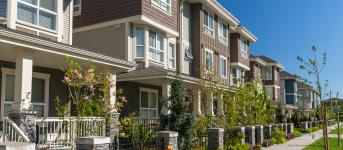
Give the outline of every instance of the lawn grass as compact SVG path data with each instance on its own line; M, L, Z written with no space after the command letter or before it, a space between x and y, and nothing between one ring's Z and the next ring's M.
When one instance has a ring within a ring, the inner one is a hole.
M319 139L306 147L303 149L301 150L323 150L324 148L324 140L325 139L321 138ZM335 138L329 137L329 149L332 150L342 150L343 148L343 147L337 147L338 143L338 138ZM343 140L341 137L341 145L343 145Z
M329 134L338 134L338 132L337 128L329 132ZM340 134L343 134L343 126L341 124L340 129Z

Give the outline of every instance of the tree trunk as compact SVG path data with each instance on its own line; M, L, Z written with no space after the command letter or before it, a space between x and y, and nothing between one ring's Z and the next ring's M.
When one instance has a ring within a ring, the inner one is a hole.
M340 114L339 116L339 111L338 113L337 119L338 123L337 122L338 128L337 127L338 132L338 147L340 147L341 146L340 141L340 131L339 118Z
M327 147L327 143L328 145L326 136L327 135L326 132L326 126L325 119L326 121L325 117L323 107L321 107L321 113L322 119L324 119L322 123L323 133L324 145L324 149L327 150L328 150Z
M328 120L327 115L327 108L325 105L325 127L326 125L325 129L326 141L326 150L329 150L329 146L328 135L328 123L327 118Z

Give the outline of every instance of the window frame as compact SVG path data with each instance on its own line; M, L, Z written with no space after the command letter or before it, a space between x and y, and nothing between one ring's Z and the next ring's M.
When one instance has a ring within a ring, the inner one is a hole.
M272 80L273 75L272 77L273 70L272 72L272 67L266 67L268 68L263 68L264 72L263 70L264 75L263 76L263 80ZM267 78L266 73L267 73L266 69L270 69L270 75L271 73L270 78Z
M169 41L168 48L168 65L169 63L168 67L172 69L176 69L176 44L174 43L170 43ZM170 45L174 45L172 46L173 48L173 52L174 58L169 55L170 47ZM174 67L170 67L170 61L173 60L175 61L173 63Z
M279 88L275 87L274 88L275 92L274 90L275 98L278 98L278 94L277 89Z
M37 16L36 24L32 24L28 22L23 21L18 19L18 12L16 12L16 21L21 22L19 23L27 24L40 28L51 31L56 32L58 31L58 0L54 0L55 2L55 8L56 12L54 12L50 10L48 10L39 6L41 0L37 0L37 6L26 2L21 0L17 0L17 10L18 8L18 4L21 4L26 6L29 7L36 9L36 18ZM39 25L39 11L41 10L47 13L55 15L55 30L50 29Z
M273 95L273 87L265 87L266 91L266 93L267 95L272 97ZM268 94L268 90L266 89L271 89L271 94L272 95Z
M147 38L148 44L148 53L147 55L149 56L147 56L150 61L158 62L159 63L164 63L165 61L165 41L166 37L164 35L160 34L157 32L150 29L148 29L148 40ZM156 42L155 45L156 47L157 39L158 35L162 36L162 42L163 42L162 46L162 50L160 50L156 48L150 46L149 44L150 32L154 32L156 34L155 38ZM162 53L163 53L162 61L157 60L156 58L157 51L161 52ZM151 48L155 50L155 58L156 60L155 60L151 58L150 57L150 48Z
M219 19L218 20L218 35L219 41L225 43L223 44L228 44L227 38L228 36L227 28L228 30L228 25ZM225 37L222 35L220 35L220 25L222 24L224 30L224 26L226 26L226 30L223 31L223 34L225 32L226 37ZM225 39L225 41L222 40Z
M73 14L76 14L81 13L82 4L82 0L80 0L80 4L74 5L74 0L73 3ZM75 7L79 7L79 11L75 12L74 9L75 11Z
M232 85L237 85L238 82L239 85L239 83L238 79L242 79L243 83L244 82L244 78L243 78L245 75L245 71L244 70L239 68L235 68L231 68L231 72L232 76L231 79ZM236 74L235 75L236 77L234 77L233 71L233 69L235 69L236 70ZM236 82L234 82L234 78L237 80L236 81Z
M37 102L32 102L32 105L35 105L44 106L44 118L48 116L49 108L49 88L50 74L40 73L36 72L32 72L32 78L37 78L46 80L45 81L45 99L45 103ZM2 81L3 81L1 85L2 89L1 90L1 110L4 111L4 105L7 104L14 104L14 101L5 101L5 94L6 76L7 74L11 75L15 75L15 69L13 69L1 67L2 77ZM3 120L4 116L4 112L1 112L1 120Z
M134 28L134 34L133 32L134 36L134 40L133 42L135 46L134 47L134 58L143 59L144 59L146 54L145 53L146 35L145 37L146 32L145 27L138 27L138 26ZM137 40L138 42L137 37L137 31L138 29L142 29L143 31L143 45L137 45ZM143 57L137 57L137 46L143 47Z
M205 61L206 71L211 72L213 71L212 68L214 69L213 63L214 55L213 51L210 50L205 48ZM208 66L206 65L208 65L207 62L207 53L211 53L212 55L211 54L212 57L210 61L212 62L210 64L212 65ZM211 68L208 68L209 67Z
M227 64L227 58L223 56L220 56L220 74L222 78L227 78L227 67L228 69ZM222 75L222 60L225 61L224 71L224 75Z
M141 102L142 98L141 94L142 90L143 92L147 92L149 93L148 96L148 105L149 107L150 99L150 93L156 93L157 98L156 99L156 108L142 108L148 110L148 115L145 117L149 117L149 110L156 110L156 112L155 116L152 117L158 117L158 109L159 111L158 107L159 95L158 96L159 90L155 89L152 89L140 87L140 91L139 93L140 97L139 102L139 116L142 117L144 116L141 116L141 109L142 111Z
M203 8L204 21L203 24L203 31L204 33L209 35L210 36L214 38L214 34L215 30L214 25L214 14L209 11L205 8ZM209 24L205 24L205 11L207 12L208 16L207 23ZM210 17L212 20L212 28L214 29L212 29L208 26L210 26ZM205 30L206 29L208 30Z
M194 59L192 52L192 50L190 48L186 47L185 48L186 57L189 59ZM190 53L187 53L188 52Z
M247 58L248 54L247 56L247 40L245 39L241 36L240 37L240 48L241 56ZM243 50L242 48L242 41L244 45L244 46Z
M156 0L159 1L159 5L154 3L153 1L155 0L151 0L151 5L152 3L154 7L155 6L162 10L163 11L170 13L171 13L171 7L172 9L171 4L172 0L169 0L169 4L164 2L161 0ZM162 3L167 5L169 7L169 11L162 8L162 4L161 6Z

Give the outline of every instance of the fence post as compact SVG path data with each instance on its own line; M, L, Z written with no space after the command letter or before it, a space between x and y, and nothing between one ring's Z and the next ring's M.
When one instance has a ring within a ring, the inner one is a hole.
M251 144L253 146L255 143L255 126L246 126L245 128L246 134L244 135L246 135L248 140L244 141L247 143Z
M301 128L304 129L308 129L308 123L306 122L301 122Z
M22 111L12 110L9 115L9 117L21 130L27 137L30 141L30 142L34 143L36 140L36 123L35 116L36 112L34 111ZM10 135L13 136L15 135Z
M232 134L235 135L238 133L236 132L241 132L239 133L245 135L245 127L241 126L237 126L236 125L235 130L231 131L235 133ZM245 138L244 138L240 141L242 143L240 144L245 144Z
M308 128L312 128L312 122L309 121L308 124Z
M293 131L293 123L288 123L287 126L287 131L288 133L292 133Z
M255 128L255 141L256 139L255 143L260 143L258 144L262 145L264 139L263 138L263 126L261 125L256 125Z
M82 137L80 138L76 138L76 149L79 150L108 150L110 147L110 137Z
M110 137L110 141L113 143L118 140L117 137L117 136L119 133L119 129L116 123L117 121L118 123L119 115L121 114L117 113L111 113L113 114L108 116L112 116L111 118L107 117L104 119L106 119L105 126L105 135L102 136ZM108 122L111 122L109 125Z
M222 128L209 128L208 130L207 128L208 138L208 150L212 150L223 149L224 147L224 129Z
M284 128L282 127L285 125L281 124L278 124L278 129L279 127L282 132Z
M271 139L272 125L264 125L266 131L265 136L266 139Z
M287 129L287 123L284 123L283 126L283 132L284 130L287 135L289 133Z
M168 149L168 146L171 146L172 148L172 150L178 150L178 145L177 140L178 136L178 132L170 131L159 131L161 132L156 132L155 134L155 138L163 138L162 144L163 142L162 146L160 145L156 145L156 150L163 150Z

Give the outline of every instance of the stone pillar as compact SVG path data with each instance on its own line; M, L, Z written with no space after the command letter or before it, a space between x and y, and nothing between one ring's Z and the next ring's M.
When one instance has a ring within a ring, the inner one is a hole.
M207 128L208 140L208 150L212 150L223 149L224 147L224 129L222 128L209 128L208 130Z
M312 128L312 122L308 121L310 122L306 122L308 123L308 128Z
M287 135L289 133L287 129L287 123L284 123L283 126L283 132L284 130Z
M206 107L207 113L207 115L214 115L213 108L213 94L211 93L207 93L206 101L206 105L207 109Z
M245 136L245 127L241 126L237 126L234 128L236 129L231 132L235 132L231 134L236 135L237 135L238 131L240 134L244 134ZM243 138L242 141L240 141L241 144L245 144L245 138Z
M113 113L112 116L112 118L107 118L106 116L106 122L111 122L110 124L106 124L106 133L105 135L110 137L110 139L111 143L112 143L117 140L119 140L115 137L119 134L119 128L116 123L118 121L119 117L120 114L118 113Z
M34 111L24 111L12 110L9 114L9 118L16 124L27 137L30 141L30 142L34 143L36 140L36 125L35 116L36 112ZM10 136L14 136L11 134L10 132ZM19 139L21 139L20 137L19 135ZM22 141L20 142L25 142L23 141Z
M221 93L217 93L217 108L218 106L217 111L217 115L223 116L224 115L223 108L223 103L224 105L223 98L223 94Z
M193 113L197 114L198 115L202 114L201 113L201 102L202 104L201 99L201 91L199 88L196 95L195 93L193 105Z
M271 127L272 125L272 130L275 130L273 129L278 128L278 124L272 124Z
M292 133L293 131L293 123L288 123L287 126L287 131L288 133Z
M255 144L255 126L246 126L245 129L246 140L245 142L250 144L253 145Z
M264 138L269 139L271 139L272 127L272 125L264 125L265 130L264 128L265 132L264 133Z
M110 146L109 148L111 142L110 141L110 137L83 137L79 138L76 138L75 145L76 143L76 149L79 150L109 150Z
M278 128L282 129L280 130L283 131L284 131L284 127L283 129L284 124L278 124Z
M312 122L312 127L316 127L316 121L312 121L311 124Z
M0 145L0 149L3 150L36 150L36 146L35 143L18 142L1 142Z
M256 139L255 143L260 143L258 144L262 145L264 139L263 136L263 132L264 130L262 125L256 125L255 128L255 141Z
M302 129L308 129L308 123L306 122L301 122L301 125Z
M163 80L162 85L162 96L167 97L165 98L170 97L171 92L170 89L171 91L171 86L169 82L169 80ZM165 114L163 115L168 115L170 114L170 110L167 109L167 107L163 106L162 107L161 113ZM170 101L169 104L170 106Z
M172 150L178 150L178 146L177 142L178 132L170 131L159 131L161 132L156 132L155 135L155 139L156 137L158 141L159 137L160 139L163 138L163 146L165 147L162 147L159 145L156 146L156 149L168 149L168 145L170 145L172 148Z

